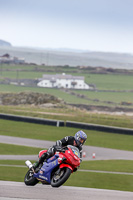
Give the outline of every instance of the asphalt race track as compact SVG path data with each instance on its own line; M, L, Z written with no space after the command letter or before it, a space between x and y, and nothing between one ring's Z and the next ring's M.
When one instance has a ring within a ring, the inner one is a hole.
M128 151L118 150L106 148L90 146L83 146L83 151L87 152L86 153L86 156L82 159L85 160L93 160L93 156L92 158L93 153L95 153L95 160L105 160L118 159L129 160L133 160L133 151ZM56 143L51 141L38 140L25 138L6 136L0 135L0 142L3 143L19 145L34 147L47 148L48 148ZM37 155L16 155L0 155L0 159L3 160L11 159L12 160L24 160L28 159L32 160L37 159Z
M0 181L0 200L29 200L27 199L40 200L42 199L47 200L53 200L57 199L57 200L61 199L66 200L73 200L74 198L77 200L126 200L132 200L133 198L133 193L131 192L127 192L111 190L94 189L88 188L61 186L60 188L53 188L50 186L39 184L35 186L27 186L23 183L19 182Z

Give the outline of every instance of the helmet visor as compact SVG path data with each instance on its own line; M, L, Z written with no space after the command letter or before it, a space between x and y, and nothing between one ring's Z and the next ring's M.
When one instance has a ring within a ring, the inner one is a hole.
M87 139L80 138L79 140L82 146L85 142L86 140Z
M80 138L77 140L76 141L77 145L80 146L81 146L85 143L86 139Z

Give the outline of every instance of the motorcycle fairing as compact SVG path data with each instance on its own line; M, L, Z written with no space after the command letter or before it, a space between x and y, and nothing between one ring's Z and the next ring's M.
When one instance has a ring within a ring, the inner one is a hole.
M55 155L47 160L47 162L44 162L42 167L39 171L38 173L34 173L34 175L32 175L38 179L41 179L43 182L43 180L49 183L50 185L51 181L51 173L53 170L55 168L59 165L58 160L59 155L55 154L57 155Z
M59 167L60 169L61 167L61 169L66 167L67 168L71 169L72 172L73 170L73 168L68 164L62 163Z
M39 153L38 157L40 158L43 154L47 152L47 150L41 150Z

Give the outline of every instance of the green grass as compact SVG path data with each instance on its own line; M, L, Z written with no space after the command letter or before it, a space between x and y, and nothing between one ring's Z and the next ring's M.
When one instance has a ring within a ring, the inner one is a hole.
M0 154L3 155L23 155L38 154L39 151L43 149L42 148L30 147L18 145L6 144L0 143Z
M119 175L99 173L83 172L76 172L78 173L73 173L68 180L64 185L71 186L83 187L90 188L96 188L103 189L118 190L129 191L133 191L133 176L127 175Z
M1 123L0 130L0 134L3 135L21 137L27 138L44 140L55 141L64 137L67 135L74 135L79 129L74 128L60 127L42 125L29 123L22 122L18 122L7 120L0 120L0 125ZM86 140L86 145L94 146L111 148L116 149L128 150L133 151L133 136L131 135L125 135L117 134L102 132L88 130L84 130L86 133L88 137L87 142Z
M101 160L96 160L94 161L82 161L81 165L80 166L79 170L90 170L113 172L120 172L133 173L133 160L105 160L99 161ZM25 161L23 160L0 160L0 164L11 165L17 165L19 166L24 165L25 167ZM36 161L30 160L33 163Z
M24 177L26 173L28 170L27 170L28 168L17 167L13 167L9 166L11 167L7 166L9 167L4 166L0 166L0 180L11 181L23 182L24 181Z
M126 75L116 74L83 74L85 75L85 79L88 84L93 84L91 83L95 84L98 89L103 90L132 90L132 78L133 76L132 75L128 75L124 74Z
M42 74L44 74L42 72L38 72L26 71L21 71L17 70L15 71L3 71L2 74L3 77L10 77L12 79L18 79L16 78L23 79L31 79L42 78Z
M104 102L108 102L106 101L114 103L117 105L117 104L121 104L122 102L133 103L133 92L129 92L125 94L125 92L110 92L94 91L96 92L92 91L74 91L74 92L85 95L86 96L90 99L97 101L96 100L102 101L99 103Z
M129 191L133 191L133 176L127 175L122 175L110 174L100 173L82 172L78 171L78 172L71 174L70 178L67 181L64 185L69 186L85 187L94 188L105 189L118 190ZM0 174L1 180L10 181L15 181L22 182L24 181L24 177L27 171L27 168L25 168L19 167L21 168L8 166L7 167L3 166L0 166Z
M35 70L36 66L32 65L15 65L17 64L13 65L5 64L0 64L0 68L2 69L2 75L4 71L8 70L12 71L11 70L15 71L16 70L23 70L21 71L25 70L26 71L30 70L31 71Z
M22 165L26 167L25 162L25 160L0 160L0 164L5 165L18 165L18 167ZM34 160L29 160L33 163L37 161Z
M94 161L83 161L81 164L80 169L89 170L107 171L116 172L122 172L133 173L133 160L98 160Z

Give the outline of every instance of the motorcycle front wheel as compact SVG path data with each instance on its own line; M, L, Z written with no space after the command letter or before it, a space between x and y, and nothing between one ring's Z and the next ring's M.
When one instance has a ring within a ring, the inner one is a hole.
M36 185L39 181L34 177L33 178L34 171L33 173L32 169L29 169L25 176L24 181L24 183L28 186L32 186Z
M71 173L71 169L67 168L64 168L60 169L61 170L57 173L55 172L51 179L51 186L54 187L58 187L64 184L69 177Z

